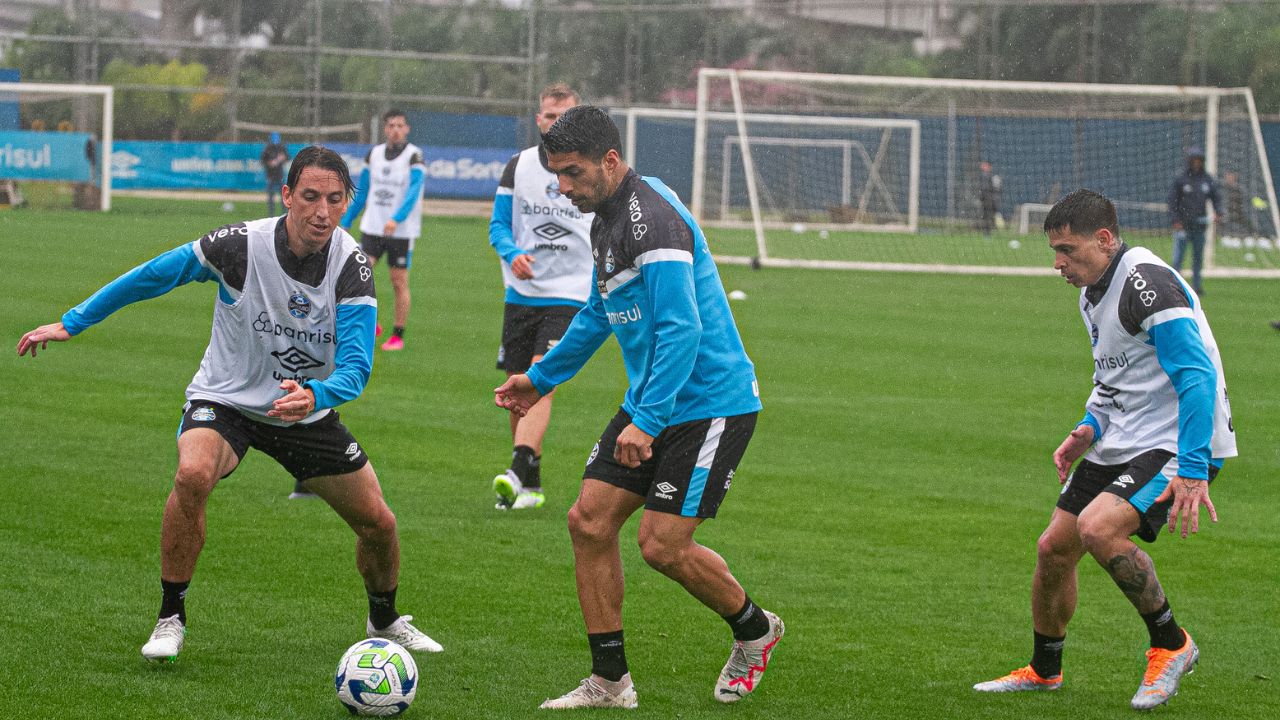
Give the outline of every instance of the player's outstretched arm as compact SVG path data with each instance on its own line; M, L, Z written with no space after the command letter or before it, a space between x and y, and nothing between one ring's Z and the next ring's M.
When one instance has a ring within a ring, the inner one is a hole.
M1216 510L1210 498L1207 480L1175 476L1155 502L1159 503L1172 498L1173 501L1169 511L1168 529L1170 533L1174 533L1181 516L1181 537L1186 538L1189 530L1192 534L1198 533L1199 521L1199 509L1202 504L1208 510L1213 523L1218 521Z
M509 377L505 383L494 390L496 406L513 412L523 417L527 412L542 396L526 374L518 374Z
M1053 461L1058 474L1060 483L1065 483L1072 465L1080 457L1084 454L1093 443L1095 431L1091 425L1082 423L1073 430L1064 440L1053 454Z
M70 340L72 336L65 328L64 324L60 321L55 323L44 325L24 334L18 343L17 350L18 355L22 356L29 351L32 357L37 356L37 349L47 349L48 342L64 342Z

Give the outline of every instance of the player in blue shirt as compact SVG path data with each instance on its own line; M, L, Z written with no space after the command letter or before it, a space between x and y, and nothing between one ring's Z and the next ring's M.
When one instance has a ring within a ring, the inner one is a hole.
M583 213L595 212L590 236L595 264L591 295L558 344L524 374L514 375L494 392L498 406L521 413L577 373L611 333L618 340L630 385L622 405L590 453L579 497L567 516L575 555L578 592L592 657L592 674L573 691L543 704L542 708L635 707L638 702L625 659L622 626L623 579L617 534L626 520L643 507L638 539L646 562L678 583L728 622L735 638L713 693L720 702L735 702L756 688L785 627L780 618L754 604L717 553L692 539L701 521L715 516L753 432L760 404L754 368L741 343L717 270L700 229L672 191L657 179L638 176L623 162L618 130L606 113L593 106L579 106L564 113L543 137L549 168L558 175L560 191Z

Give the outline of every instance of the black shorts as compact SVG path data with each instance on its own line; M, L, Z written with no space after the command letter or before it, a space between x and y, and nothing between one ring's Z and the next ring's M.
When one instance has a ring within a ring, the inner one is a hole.
M727 493L737 467L753 434L758 413L692 421L665 428L653 441L653 456L635 468L628 468L613 458L616 439L631 421L629 414L619 409L593 449L584 470L584 478L596 479L647 498L645 509L688 517L713 518Z
M360 470L368 461L368 457L349 431L340 421L337 412L332 410L322 419L306 425L277 426L253 420L228 406L204 400L193 400L186 405L178 435L193 428L208 428L216 431L227 441L239 459L243 459L249 448L253 447L272 457L299 481L316 477L346 474Z
M578 312L579 307L568 305L533 306L507 303L504 308L502 336L496 367L513 374L522 373L530 368L533 356L542 356L559 341Z
M1172 478L1172 473L1164 470L1176 454L1163 450L1152 450L1141 454L1126 463L1106 466L1083 460L1079 463L1063 488L1056 506L1065 511L1078 516L1102 491L1116 495L1128 501L1139 513L1141 521L1135 534L1144 541L1153 542L1157 539L1160 529L1167 524L1172 499L1157 503L1155 499L1162 494ZM1209 470L1210 482L1216 476L1219 468L1211 464Z
M406 269L410 269L412 254L412 244L409 239L383 236L370 234L362 234L360 244L363 251L375 262L385 253L390 267Z

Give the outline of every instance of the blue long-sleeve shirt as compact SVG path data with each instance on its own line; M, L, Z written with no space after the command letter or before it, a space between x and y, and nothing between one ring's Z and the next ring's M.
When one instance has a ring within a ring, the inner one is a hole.
M630 384L622 406L639 429L654 437L667 427L695 420L757 412L761 407L754 368L744 349L715 266L700 229L672 191L655 178L643 178L629 170L614 195L597 209L591 235L596 262L593 288L586 306L579 312L561 340L527 374L537 389L544 394L573 376L611 333L617 338Z

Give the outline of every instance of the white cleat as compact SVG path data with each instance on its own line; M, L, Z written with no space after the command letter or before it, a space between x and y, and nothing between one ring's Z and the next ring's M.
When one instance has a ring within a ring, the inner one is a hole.
M778 616L768 611L764 611L770 626L769 632L761 638L751 641L735 641L728 660L721 672L715 687L715 699L723 703L732 703L738 701L755 690L760 683L778 643L784 633L784 624Z
M374 628L371 621L367 621L367 635L371 638L381 638L390 640L411 651L442 652L444 647L411 624L412 616L408 615L403 615L390 625L380 630Z
M509 469L493 478L492 487L498 499L498 503L495 507L499 509L510 509L516 502L523 489L523 485L517 476Z
M149 639L141 649L141 654L149 661L161 661L174 662L183 647L185 635L185 626L177 614L169 617L159 619Z
M638 699L629 672L615 682L609 681L594 674L583 680L577 688L558 698L545 700L539 708L556 710L584 708L611 708L634 709L638 706Z

